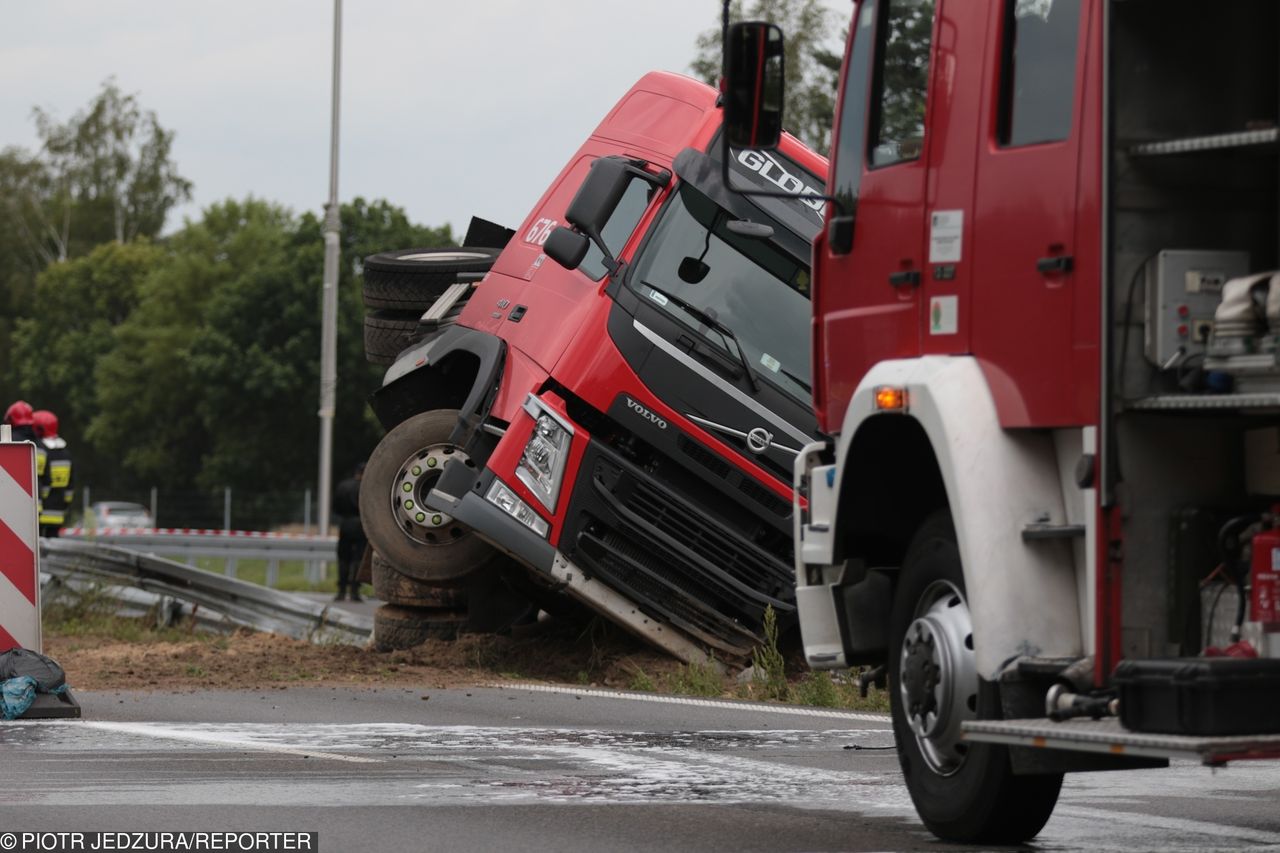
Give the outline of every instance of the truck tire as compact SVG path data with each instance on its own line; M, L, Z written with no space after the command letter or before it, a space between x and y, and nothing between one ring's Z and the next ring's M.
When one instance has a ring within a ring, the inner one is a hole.
M950 514L943 510L927 519L914 536L904 561L892 611L889 674L892 720L903 774L915 807L925 826L941 839L966 843L1017 844L1034 837L1048 820L1059 795L1063 774L1013 776L1006 746L960 741L960 724L966 719L998 719L1000 714L998 687L978 677L961 561Z
M380 652L412 648L432 639L455 640L466 623L466 613L462 610L418 608L410 608L387 604L378 608L374 614L373 647Z
M400 573L428 585L457 587L465 585L472 573L482 571L499 556L496 551L467 528L445 514L428 510L423 503L447 461L465 457L461 450L447 441L457 421L457 410L445 409L419 413L405 420L385 435L368 459L360 489L360 510L367 537L375 550Z
M374 597L385 603L405 607L430 608L464 608L467 604L467 594L465 590L432 586L427 585L400 572L375 551L372 557L371 572Z
M413 337L418 328L420 315L385 311L372 311L367 313L364 319L364 343L366 358L369 362L376 364L391 364L402 351L413 343Z
M448 247L399 250L371 255L365 259L363 269L363 296L365 305L370 308L422 313L457 279L459 273L483 273L488 271L500 253L499 249L474 247Z

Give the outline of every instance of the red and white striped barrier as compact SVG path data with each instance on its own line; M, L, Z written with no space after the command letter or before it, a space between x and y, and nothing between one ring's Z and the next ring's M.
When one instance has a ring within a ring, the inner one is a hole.
M0 652L19 646L35 651L41 651L41 629L39 599L39 556L36 495L38 489L35 472L35 446L28 442L0 442Z

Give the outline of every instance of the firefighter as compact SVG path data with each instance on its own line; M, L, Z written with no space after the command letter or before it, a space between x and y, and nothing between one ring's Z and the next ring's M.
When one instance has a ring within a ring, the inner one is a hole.
M12 440L16 442L26 441L35 444L35 460L37 480L42 489L47 477L46 465L47 461L47 450L39 439L33 420L33 409L26 401L19 400L10 405L4 416L3 423L10 426ZM37 513L42 512L42 507L37 493Z
M30 441L37 444L33 423L33 409L27 402L20 400L10 405L4 416L3 423L12 427L12 441Z
M38 410L33 413L33 424L37 435L46 452L45 475L41 479L40 536L56 538L65 523L67 510L71 505L74 497L71 485L72 469L72 460L65 440L59 436L58 419L52 411Z
M335 601L343 600L349 589L349 600L355 602L362 601L357 573L367 545L367 541L359 513L359 501L360 483L365 465L360 462L354 469L352 476L339 483L335 491L333 506L334 514L339 517L337 550L338 562L338 587Z

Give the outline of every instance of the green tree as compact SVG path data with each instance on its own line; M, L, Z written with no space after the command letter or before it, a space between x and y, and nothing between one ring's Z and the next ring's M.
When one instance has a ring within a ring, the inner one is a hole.
M242 427L232 419L210 418L206 403L208 392L193 364L193 352L207 324L209 304L227 287L262 287L264 300L269 287L278 286L275 275L286 263L289 234L295 222L287 209L251 198L243 202L227 201L208 207L201 221L190 225L169 239L166 262L141 284L139 305L115 331L114 348L99 361L96 373L99 410L89 429L89 437L101 451L119 459L125 485L155 485L168 490L187 490L202 482L201 474L214 440L211 430L234 430ZM265 322L262 305L253 305L248 322ZM242 377L229 376L226 382L240 382Z
M171 159L173 132L162 129L154 112L141 109L134 94L124 94L109 78L87 108L61 124L51 114L38 107L33 111L49 178L44 198L32 199L30 207L43 212L40 218L46 240L43 251L56 251L59 260L81 252L75 250L110 240L122 243L140 236L158 236L170 208L190 198L191 183L179 175Z
M742 0L731 0L730 20L763 20L781 26L786 38L784 59L787 79L783 119L786 128L816 150L825 154L829 149L841 56L832 50L835 33L831 31L830 11L817 0L753 0L748 10ZM695 76L714 86L722 75L722 29L718 25L699 36L696 42L697 54L689 67Z
M116 348L116 332L140 302L142 283L160 264L164 253L146 241L122 245L105 243L86 257L48 267L36 280L31 316L17 320L13 340L14 396L22 396L38 408L52 409L60 418L60 429L76 453L77 479L105 470L105 462L86 439L87 426L100 414L94 366Z
M200 219L169 239L165 259L141 285L139 305L114 332L114 349L100 359L96 374L98 411L89 436L102 453L120 460L114 487L159 486L163 491L217 491L226 485L247 497L253 493L294 491L315 485L319 426L316 418L323 253L321 219L309 213L298 218L278 206L251 199L213 204ZM380 382L381 371L363 358L363 307L356 269L364 255L396 247L446 245L453 240L449 228L434 229L413 225L402 210L382 201L356 200L342 207L343 262L339 283L339 379L335 433L335 467L341 473L366 456L382 434L367 408L366 397Z
M109 79L87 107L63 124L39 107L32 112L42 145L35 155L14 146L0 151L0 398L8 399L18 393L10 341L16 319L31 314L37 274L50 263L85 256L97 245L112 240L122 244L137 238L157 238L173 205L190 198L190 183L179 175L171 158L173 133L162 128L153 112L141 109L135 95L126 95Z

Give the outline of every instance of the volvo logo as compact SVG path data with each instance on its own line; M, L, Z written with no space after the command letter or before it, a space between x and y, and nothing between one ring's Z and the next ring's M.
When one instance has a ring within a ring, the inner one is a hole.
M629 408L648 420L659 428L665 430L667 427L667 422L662 418L644 406L629 397L626 397L626 403Z
M773 439L773 435L765 429L757 426L748 432L745 439L747 447L750 451L758 455L767 451L772 444Z

